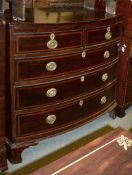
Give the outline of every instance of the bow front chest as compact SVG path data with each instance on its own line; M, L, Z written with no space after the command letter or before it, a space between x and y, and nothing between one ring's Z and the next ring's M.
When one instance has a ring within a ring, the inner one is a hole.
M118 16L105 13L101 11L97 11L80 8L76 10L70 9L50 10L42 9L26 10L26 19L24 22L8 20L8 42L7 71L7 92L8 112L7 116L8 120L7 134L6 142L8 150L8 156L11 161L15 163L21 161L21 151L28 146L38 143L39 140L79 126L97 117L105 112L110 112L114 110L116 106L115 96L116 94L117 74L118 52L122 30L122 19Z

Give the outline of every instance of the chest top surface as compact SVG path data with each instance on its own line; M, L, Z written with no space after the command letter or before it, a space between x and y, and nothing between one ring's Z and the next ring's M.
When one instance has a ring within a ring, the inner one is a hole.
M26 9L25 18L24 24L45 24L58 24L77 23L83 23L85 22L90 23L98 21L103 21L111 19L113 20L116 19L121 19L121 16L114 15L98 10L89 9L87 8L80 7L78 8L34 8L32 9L28 8ZM16 22L14 19L14 21L10 18L8 14L6 14L6 18L7 18L9 22ZM24 23L19 21L18 24Z

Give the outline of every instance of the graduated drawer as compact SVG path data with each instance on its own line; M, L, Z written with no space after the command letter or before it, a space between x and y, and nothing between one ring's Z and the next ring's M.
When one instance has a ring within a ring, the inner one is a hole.
M87 51L80 53L73 54L69 55L59 56L50 57L42 58L32 58L19 60L16 60L16 81L28 80L41 78L51 76L56 76L60 74L63 74L73 72L77 72L75 71L86 69L103 64L111 60L116 58L118 54L117 48L117 44L115 44L104 48Z
M16 34L15 38L16 42L16 48L15 52L19 54L19 53L23 53L40 52L45 51L50 52L54 50L59 50L71 48L82 47L82 31L80 30L76 30L78 31L59 32L54 32L56 33L49 32L40 34L36 32L35 34L30 33Z
M93 30L87 30L86 41L86 45L95 44L99 43L104 42L110 41L117 38L121 36L122 30L122 24L118 24L116 25L108 26Z
M87 93L103 86L114 80L116 76L116 65L109 68L107 68L101 71L97 71L96 73L86 74L74 78L66 79L68 80L59 81L52 83L45 84L39 85L30 86L26 87L22 87L16 88L16 107L17 109L22 108L37 106L42 105L49 105L54 102L56 102L62 100L66 100L67 98L71 98L77 95L84 94L82 93Z
M39 111L38 113L26 114L17 116L18 131L17 132L18 136L21 136L39 132L42 134L42 130L45 136L52 134L56 134L56 133L67 129L68 128L77 127L80 122L80 124L87 121L93 117L95 116L93 115L107 107L113 101L115 97L114 96L115 88L112 89L108 90L88 99L88 98L76 100L73 104L68 104L68 106L59 108L60 109L53 110L51 105L49 112L41 112Z

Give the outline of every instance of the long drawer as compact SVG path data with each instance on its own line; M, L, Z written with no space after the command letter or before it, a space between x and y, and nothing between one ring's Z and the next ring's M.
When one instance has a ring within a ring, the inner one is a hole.
M20 53L24 53L41 52L46 52L46 51L50 52L54 50L64 50L70 48L70 49L73 48L81 47L83 46L82 37L82 30L78 30L72 31L69 30L68 32L60 32L62 31L54 32L46 32L41 34L36 32L34 33L24 33L16 34L15 37L16 42L15 43L15 53L19 54Z
M73 103L75 104L70 104L66 107L62 107L53 111L51 106L48 112L42 111L44 112L39 111L39 113L26 114L17 116L17 123L18 129L17 133L19 137L21 136L28 135L39 132L43 133L45 136L50 135L54 133L60 132L62 130L66 130L66 128L71 127L71 128L77 124L87 121L100 111L107 107L110 103L114 101L115 97L115 88L111 88L111 89L105 91L93 97L89 98L85 97L85 99L81 99L75 102Z
M92 91L96 90L101 87L106 85L111 82L116 78L116 65L111 67L110 67L103 70L99 72L88 74L85 74L81 76L58 82L39 85L30 86L26 87L22 87L16 88L16 108L18 109L22 108L31 107L39 105L48 105L51 103L56 102L60 100L66 100L67 98L71 98L77 95L78 95Z
M100 49L96 49L93 51L85 51L81 53L72 54L68 55L59 56L39 58L17 59L16 62L16 81L30 80L35 79L47 77L56 76L62 74L68 73L75 72L97 66L103 64L107 63L107 62L116 58L117 58L118 54L117 45L116 43L114 44Z

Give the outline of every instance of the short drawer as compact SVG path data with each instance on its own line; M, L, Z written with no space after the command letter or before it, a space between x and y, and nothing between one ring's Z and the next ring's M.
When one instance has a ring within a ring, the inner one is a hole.
M15 52L19 54L19 53L23 53L40 52L45 51L50 52L56 50L66 49L71 48L82 47L82 31L69 31L67 32L63 32L47 33L49 32L42 34L29 34L31 33L23 34L17 34L16 37L16 50Z
M60 109L52 110L52 106L49 111L50 112L41 112L30 114L26 114L18 116L17 115L17 119L18 131L17 132L18 136L28 135L39 132L43 133L45 136L53 134L57 134L55 133L68 129L66 128L71 128L79 126L77 124L85 122L92 118L92 117L100 111L107 107L115 98L115 93L114 88L93 97L89 99L81 99L77 101L72 104L67 106Z
M90 51L85 51L81 53L71 54L72 55L57 56L45 58L32 58L19 60L16 60L16 81L30 80L35 79L47 77L51 77L56 76L62 74L74 72L81 70L82 70L97 66L101 64L104 64L110 60L117 58L118 54L117 48L117 44L114 44L114 45L103 48L97 50L97 49Z
M39 85L26 87L21 87L16 89L16 107L17 109L22 108L31 107L39 105L48 105L55 102L62 100L66 100L67 98L71 98L75 96L95 90L106 85L114 80L116 76L116 65L109 68L103 70L99 72L89 74L85 74L81 76L79 76L75 78L71 78L68 80L52 83Z
M92 31L87 30L86 45L95 44L97 43L110 41L115 39L121 36L122 29L122 25L121 24L117 24L119 25L108 26L95 30L90 30Z

